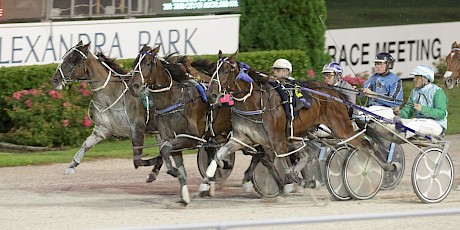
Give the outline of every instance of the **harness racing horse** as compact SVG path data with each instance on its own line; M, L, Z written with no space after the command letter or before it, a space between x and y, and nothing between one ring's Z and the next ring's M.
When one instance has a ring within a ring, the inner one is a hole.
M460 81L460 44L457 44L457 42L454 42L451 47L451 51L448 56L447 54L446 61L446 71L444 75L445 81L445 83L448 89L452 89L455 85L459 86L458 85Z
M94 98L91 102L92 119L95 124L91 135L87 137L79 150L66 170L65 174L74 174L74 168L80 164L86 151L101 141L111 136L124 137L130 137L133 148L133 160L135 168L142 166L155 165L148 177L146 182L151 182L155 180L163 163L161 157L153 158L149 160L142 160L142 148L138 148L144 144L144 138L145 130L151 131L155 130L155 120L153 114L146 116L146 111L138 97L136 97L129 93L128 82L130 77L126 78L126 72L114 62L114 59L107 58L101 53L96 56L89 50L90 43L85 45L80 41L77 45L71 48L64 56L62 61L57 68L54 74L50 79L50 83L58 90L62 90L67 85L73 82L84 81L88 81ZM162 140L157 138L159 142Z
M182 154L181 150L195 148L200 144L215 143L224 143L231 130L230 113L230 108L221 108L213 110L209 110L203 88L190 78L183 68L168 62L158 55L160 46L153 49L145 45L139 53L134 63L134 67L133 78L130 87L135 95L140 95L146 91L151 92L154 101L157 129L164 142L160 148L160 155L162 156L167 168L167 173L178 178L180 185L181 200L178 202L186 205L191 202L187 186L187 177L183 162ZM175 167L173 167L170 156L174 159ZM207 120L209 116L211 119Z
M341 139L349 139L349 144L364 151L372 151L368 144L361 138L357 138L348 114L348 108L342 103L333 100L329 100L323 96L315 95L310 108L306 109L301 109L292 122L292 130L288 129L286 113L280 96L269 82L269 77L249 69L247 76L236 61L237 52L229 57L224 57L220 51L216 72L213 76L208 94L211 104L217 102L220 98L229 93L233 95L234 103L232 110L232 119L233 137L222 147L218 151L215 158L210 164L206 172L206 176L199 188L202 194L210 193L209 178L213 176L218 162L228 154L255 144L259 144L273 150L277 157L281 157L284 168L289 167L291 161L289 156L300 150L301 148L289 152L290 144L286 134L289 133L289 139L294 141L303 142L303 138L320 124L325 125L330 128L334 136ZM340 97L337 91L320 82L310 82L308 86L333 96Z

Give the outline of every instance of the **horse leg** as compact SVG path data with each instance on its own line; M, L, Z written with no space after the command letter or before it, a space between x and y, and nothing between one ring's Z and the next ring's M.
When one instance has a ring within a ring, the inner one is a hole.
M188 188L186 182L187 184L187 176L185 168L183 161L182 152L176 152L174 153L173 154L173 158L178 172L178 176L177 177L179 181L181 190L180 192L181 194L181 200L180 202L185 204L186 205L190 203L190 197Z
M150 183L156 180L157 177L163 164L163 159L161 156L161 155L154 158L152 158L148 160L143 161L143 164L148 166L153 165L152 171L151 172L148 176L146 180L146 183ZM158 143L162 143L163 142L160 135L158 134L156 134L156 138Z
M149 165L153 165L152 171L151 172L148 176L146 180L146 183L150 183L156 180L156 179L163 164L163 159L161 156L157 156L159 157L152 158L148 160L147 159Z
M219 162L226 157L231 153L241 149L244 147L242 145L232 140L228 142L218 150L214 158L214 159L211 160L210 164L209 164L202 182L199 187L199 191L201 196L208 195L213 195L213 191L210 191L211 186L210 186L212 179L214 176L217 169L218 162Z
M243 186L243 191L246 192L250 192L253 186L251 182L252 176L253 178L254 171L256 167L260 162L263 156L263 154L262 153L258 153L254 155L253 154L250 164L244 174L244 177L242 182Z
M111 133L108 129L97 124L96 124L93 130L91 135L87 137L81 147L78 151L74 156L72 161L69 166L65 171L65 175L73 174L75 173L75 169L74 168L78 166L82 160L86 151L87 151L92 147L112 134Z
M164 161L166 165L167 169L167 174L168 174L174 177L178 177L179 173L177 169L173 166L170 157L170 153L172 148L172 144L168 141L164 141L160 148L160 154Z

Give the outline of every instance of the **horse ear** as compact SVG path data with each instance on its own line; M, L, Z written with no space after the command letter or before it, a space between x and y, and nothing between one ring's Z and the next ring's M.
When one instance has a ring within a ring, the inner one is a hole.
M87 53L89 51L89 47L91 43L90 41L89 43L88 43L85 45L83 45L81 51L85 53Z
M160 46L159 44L158 46L153 49L152 48L152 53L156 53L155 54L159 52Z
M77 45L78 46L82 46L83 44L82 40L81 39Z
M219 50L218 55L218 60L222 59L222 57L223 55L221 50Z
M230 59L234 61L236 60L236 57L238 53L238 49L235 53L230 56Z
M453 43L451 48L456 48L457 46L457 42L455 40L454 43Z
M139 54L141 52L145 52L149 50L150 48L151 47L147 46L147 44L144 44L140 51L139 50Z

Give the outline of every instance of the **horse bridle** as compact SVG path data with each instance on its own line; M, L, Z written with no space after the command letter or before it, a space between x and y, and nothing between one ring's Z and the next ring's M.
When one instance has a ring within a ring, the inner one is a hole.
M232 79L233 78L235 78L236 73L235 69L238 68L227 59L229 58L221 58L216 64L216 69L211 78L210 84L215 83L219 84L218 85L219 93L222 94L226 94L227 92L227 90ZM221 80L220 82L219 72L220 68L222 68L225 63L231 66L229 77L228 76L227 80L223 86Z
M146 56L150 56L154 58L150 61L151 64L149 69L148 70L149 75L149 79L152 80L153 70L154 67L156 67L157 61L162 61L162 58L156 53L152 53L147 51L145 52L141 52L139 55L138 61L133 71L133 73L139 73L141 77L141 81L143 86L151 92L155 93L167 91L171 89L173 82L172 77L170 73L167 69L165 69L170 79L170 83L169 86L163 88L157 89L151 89L147 87L147 83L145 83L144 76L142 69L141 64L143 60Z
M65 54L64 55L62 59L63 61L58 65L57 69L59 72L63 80L63 84L65 85L69 84L73 82L77 82L82 80L83 79L78 79L72 80L71 77L76 69L82 64L85 62L82 60L86 60L88 58L86 54L85 54L77 48L81 46L76 46L72 48ZM73 65L64 59L74 51L77 51L82 57L83 59L78 62L80 63ZM71 70L67 77L62 70L62 65L65 64L69 66L70 66Z

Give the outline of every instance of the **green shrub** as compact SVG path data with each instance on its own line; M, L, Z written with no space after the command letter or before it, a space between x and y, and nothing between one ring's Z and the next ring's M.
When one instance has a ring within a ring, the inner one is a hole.
M0 140L15 144L47 147L68 146L73 146L80 145L85 138L92 132L90 128L91 122L87 116L87 111L88 105L92 97L91 92L88 88L86 83L81 83L79 87L72 86L69 90L57 91L51 88L51 85L42 85L41 87L17 91L10 96L4 96L7 106L5 110L14 125L9 132L0 134Z

